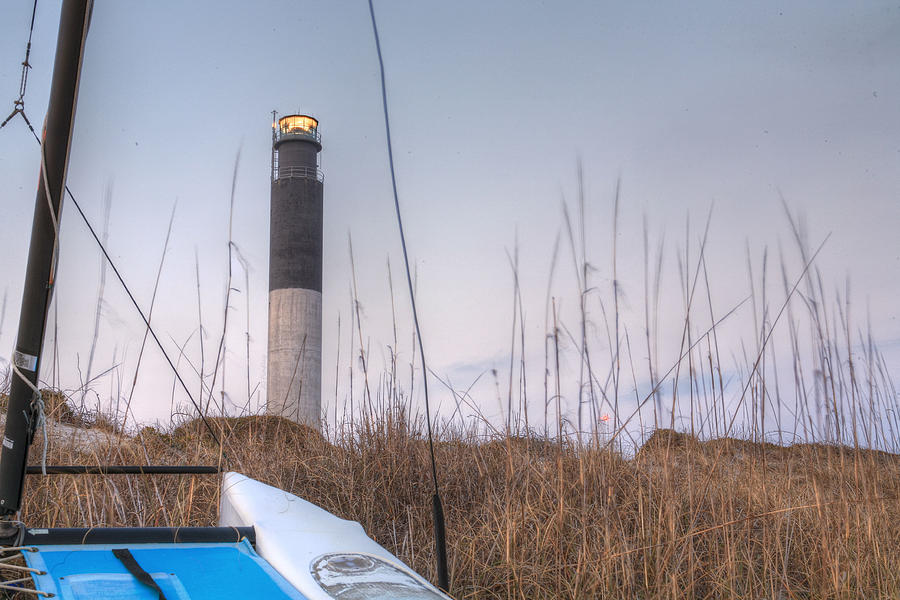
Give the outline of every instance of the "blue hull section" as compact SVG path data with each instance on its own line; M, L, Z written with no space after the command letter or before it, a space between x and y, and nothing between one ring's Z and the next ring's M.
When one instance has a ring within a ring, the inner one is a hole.
M263 559L257 555L246 539L239 543L193 544L135 544L127 547L142 570L150 574L169 600L192 600L238 598L266 598L272 600L307 600ZM107 600L158 600L158 592L137 580L119 559L114 556L112 550L122 548L122 544L89 546L77 545L36 546L37 552L24 552L28 566L44 571L45 575L33 575L37 589L51 593L64 600L102 599Z

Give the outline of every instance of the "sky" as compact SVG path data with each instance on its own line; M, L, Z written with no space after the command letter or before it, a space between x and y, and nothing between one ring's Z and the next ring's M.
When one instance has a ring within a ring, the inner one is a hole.
M714 314L723 315L761 286L763 256L768 258L771 313L785 300L778 257L793 280L804 268L783 205L804 221L810 248L828 239L816 260L828 299L849 293L855 329L867 319L894 375L900 375L900 235L900 6L893 2L685 3L375 1L384 57L399 190L429 368L456 389L472 387L471 411L502 421L510 384L510 354L526 359L529 395L541 411L549 297L571 335L563 348L565 409L572 413L576 389L579 290L565 215L568 210L578 255L582 229L591 291L588 336L599 355L613 355L607 325L616 280L622 326L634 346L644 336L644 222L652 255L662 243L663 263L658 307L658 361L669 365L678 357L685 309L679 269L693 272L708 215L711 219L704 253ZM95 227L102 230L109 205L107 244L140 304L149 308L172 210L175 216L153 309L153 324L193 387L202 351L208 382L224 323L230 220L235 247L224 366L226 404L232 413L264 401L271 111L309 113L319 118L325 186L323 404L330 413L345 411L352 393L360 395L359 341L365 346L373 380L383 378L395 347L402 379L408 380L412 355L411 321L389 179L377 60L365 2L100 2L94 8L81 80L68 183ZM144 331L118 284L108 271L95 329L102 264L97 249L70 205L62 217L60 276L53 311L58 372L45 363L42 376L96 404L130 395ZM0 188L2 192L0 357L13 350L40 152L18 118L0 131ZM174 407L186 405L157 349L147 345L130 405L137 420L167 422ZM45 112L60 4L42 0L38 6L25 107L37 125ZM13 109L32 3L7 3L0 26L0 110ZM736 357L754 335L754 308L747 302L722 326L721 343ZM515 260L521 293L525 348L513 337ZM440 382L431 381L440 415L454 412L454 400ZM646 374L635 374L631 386L646 391ZM232 177L236 172L233 218L229 218ZM110 370L82 391L80 382ZM650 353L634 348L636 364ZM412 403L422 405L419 385Z

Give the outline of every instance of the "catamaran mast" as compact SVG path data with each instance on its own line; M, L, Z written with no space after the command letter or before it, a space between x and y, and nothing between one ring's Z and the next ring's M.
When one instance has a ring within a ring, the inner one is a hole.
M75 111L80 71L90 17L92 0L63 0L49 103L42 139L42 157L16 346L13 358L9 401L0 457L0 517L7 518L20 509L27 456L41 410L37 391L43 341L48 309L53 289L58 248L58 232Z

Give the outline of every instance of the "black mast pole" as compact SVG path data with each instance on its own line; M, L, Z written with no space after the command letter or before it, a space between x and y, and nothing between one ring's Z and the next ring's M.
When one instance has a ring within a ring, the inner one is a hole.
M0 518L7 519L20 509L28 449L32 441L40 412L36 392L47 313L54 283L55 260L58 249L58 230L75 112L80 70L89 21L92 0L63 0L49 103L42 139L42 159L17 339L12 365L11 382L6 424L0 457Z

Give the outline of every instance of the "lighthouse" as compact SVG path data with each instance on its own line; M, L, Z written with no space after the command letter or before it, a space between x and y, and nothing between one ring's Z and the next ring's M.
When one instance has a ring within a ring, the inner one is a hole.
M323 243L323 174L319 166L319 153L322 148L317 119L307 115L287 115L273 121L270 218L269 305L266 412L317 428L321 425L322 269Z

